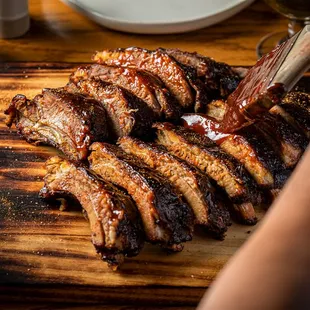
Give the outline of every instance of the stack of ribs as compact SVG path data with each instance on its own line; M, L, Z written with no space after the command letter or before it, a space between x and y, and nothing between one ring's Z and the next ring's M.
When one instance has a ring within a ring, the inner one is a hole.
M6 111L8 127L15 123L18 132L30 143L51 145L62 151L64 156L54 156L46 162L45 184L39 195L45 198L73 197L79 202L90 224L93 244L100 255L112 269L116 269L126 258L137 255L141 250L145 241L159 245L169 251L182 251L183 243L192 240L195 225L203 226L216 238L223 239L233 216L245 224L255 224L257 220L255 207L268 206L281 189L307 147L310 136L310 95L302 92L292 92L256 122L216 141L212 137L189 126L190 120L204 121L204 119L220 121L225 113L227 98L236 88L246 72L243 68L234 68L204 56L175 49L159 49L152 51L134 48L98 51L93 58L94 64L78 68L70 77L68 84L58 89L45 89L31 100L22 95L16 95Z

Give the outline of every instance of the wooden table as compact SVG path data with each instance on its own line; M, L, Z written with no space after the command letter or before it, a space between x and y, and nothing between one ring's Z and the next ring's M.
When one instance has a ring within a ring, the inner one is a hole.
M287 21L272 11L261 1L255 3L239 14L220 24L188 34L168 35L134 35L111 31L99 26L79 15L57 0L30 0L31 29L24 37L12 40L0 40L0 59L2 63L0 73L1 107L1 134L6 135L2 112L10 97L26 85L25 91L26 95L34 95L42 87L56 85L60 80L65 81L71 69L77 63L89 62L94 51L104 48L139 46L148 48L165 47L176 47L190 51L196 51L232 65L253 65L256 59L255 48L260 38L269 32L285 30ZM153 270L154 275L158 272L157 280L148 282L148 275L144 278L138 273L136 277L141 287L117 287L117 293L113 287L103 291L96 286L98 280L93 278L88 279L95 285L88 286L75 285L78 275L72 276L72 285L56 285L53 279L57 278L57 274L53 276L47 288L39 282L35 286L35 279L21 276L20 287L13 281L1 266L0 258L0 299L1 309L35 309L39 308L64 309L124 309L126 304L134 304L130 309L194 309L205 289L225 262L242 243L246 235L252 228L234 226L223 245L223 249L214 241L210 241L214 251L223 251L225 260L211 262L213 275L209 278L204 276L196 277L200 270L189 269L189 278L180 277L171 279L175 286L168 291L164 288L169 285L170 278L162 279L168 271L167 266L157 266L159 271ZM88 227L82 218L68 212L74 223L73 228L65 215L60 215L60 222L62 217L66 218L66 225L60 229L69 229L73 235L79 230L82 247L81 251L87 253L92 251L91 245L87 243ZM17 271L21 267L23 260L18 265L19 255L18 249L1 253L2 242L7 242L6 233L1 233L1 221L0 224L0 257L14 257ZM192 255L208 255L208 251L197 249L199 236L185 255L190 262ZM30 152L35 148L18 139L15 148L25 148ZM29 169L30 173L42 173L42 169L34 163ZM24 242L28 244L27 237L10 240L13 245ZM100 293L105 301L116 306L101 305ZM46 148L35 149L41 156L45 156ZM189 289L184 281L190 282L196 289ZM36 189L37 181L27 186ZM42 238L41 242L48 244L51 240ZM89 268L98 261L91 259ZM159 254L154 250L155 261ZM12 284L5 286L6 279ZM18 304L11 304L12 301L21 302ZM10 186L9 182L0 186ZM1 263L8 265L6 259ZM23 285L30 282L31 286ZM87 276L92 277L92 271ZM172 257L171 262L176 265ZM43 231L44 227L37 229Z

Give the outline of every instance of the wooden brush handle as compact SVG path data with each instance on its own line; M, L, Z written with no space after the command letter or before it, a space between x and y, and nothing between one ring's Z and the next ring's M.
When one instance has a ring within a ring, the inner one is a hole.
M280 83L284 85L287 91L290 91L307 70L310 68L310 25L306 25L303 30L296 35L295 41L292 42L292 46L290 50L284 59L282 64L275 75L271 83L272 84Z

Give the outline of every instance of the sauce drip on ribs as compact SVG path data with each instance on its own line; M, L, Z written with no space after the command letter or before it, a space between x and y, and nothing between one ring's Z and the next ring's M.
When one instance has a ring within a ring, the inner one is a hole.
M252 203L257 204L261 203L261 194L258 190L255 182L248 174L241 164L237 162L234 158L224 152L212 141L208 138L197 133L180 126L174 126L168 123L157 123L153 125L157 130L157 142L165 146L170 152L195 166L215 180L219 186L224 189L234 204L241 205L240 210L240 215L245 223L252 224L256 222L256 218L254 209Z
M233 133L229 134L214 135L214 131L208 129L213 126L214 126L212 118L202 114L186 114L182 116L183 126L206 136L215 142L226 152L234 157L240 162L241 162L255 180L262 188L271 189L275 189L282 188L284 182L289 175L282 162L279 155L272 144L266 139L265 132L261 132L260 125L252 124Z
M44 186L39 194L44 198L72 196L79 201L87 215L92 233L92 241L97 251L113 270L115 269L123 262L125 255L130 257L138 255L144 244L144 234L140 217L138 213L135 205L129 196L121 190L113 185L100 180L83 167L77 167L72 163L57 156L50 158L46 163L47 174L44 179Z

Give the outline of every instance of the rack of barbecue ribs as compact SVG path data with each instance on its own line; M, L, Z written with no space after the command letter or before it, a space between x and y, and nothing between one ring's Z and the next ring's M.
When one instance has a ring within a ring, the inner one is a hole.
M192 239L195 225L200 225L217 239L223 239L233 217L244 224L252 225L257 222L255 208L261 206L267 207L280 191L307 147L310 137L310 95L302 92L290 92L279 102L255 121L233 132L220 133L214 130L217 123L222 121L227 110L227 98L238 86L248 71L241 68L234 68L204 56L175 49L159 49L152 51L134 47L125 49L105 50L96 53L93 57L94 63L79 68L71 74L67 85L57 89L43 89L41 94L29 99L22 95L15 96L6 111L8 127L15 124L18 131L29 143L51 145L62 152L63 156L52 157L46 163L45 184L39 195L44 198L73 196L80 204L89 222L92 233L92 242L103 260L114 270L128 257L138 255L145 241L156 244L169 251L182 251L184 244Z

